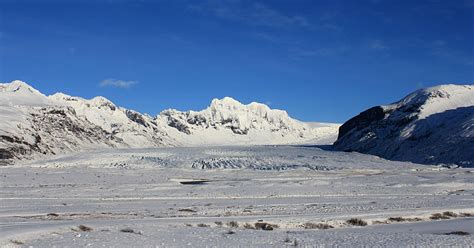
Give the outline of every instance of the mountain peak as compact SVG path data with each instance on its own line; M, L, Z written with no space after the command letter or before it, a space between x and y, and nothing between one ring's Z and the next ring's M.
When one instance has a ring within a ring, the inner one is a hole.
M29 85L27 83L20 80L15 80L8 83L0 84L0 91L5 92L23 92L27 91L31 93L36 93L41 94L41 93Z
M230 109L238 107L242 107L245 105L240 102L230 97L227 96L221 99L215 98L211 101L210 107L213 108L221 108Z
M419 111L419 118L421 119L433 114L440 113L450 109L461 107L471 106L474 105L474 87L470 85L445 84L421 89L410 94L398 102L384 107L391 109L399 108L401 107L407 109L415 109Z
M40 92L24 82L19 80L15 80L9 83L0 84L0 104L5 105L29 105L27 106L36 105L40 105L44 106L49 104L47 97Z
M252 102L248 104L244 104L238 101L231 97L227 96L221 99L216 99L218 98L213 99L208 109L210 109L212 112L233 111L251 112L260 116L266 116L270 112L274 113L278 115L288 116L286 112L282 110L276 109L271 109L268 105L261 103L256 102Z

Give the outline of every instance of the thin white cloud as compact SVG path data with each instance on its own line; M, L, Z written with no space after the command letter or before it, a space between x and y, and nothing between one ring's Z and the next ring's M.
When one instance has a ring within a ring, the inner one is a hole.
M374 40L370 42L369 47L374 50L380 50L378 51L385 50L389 49L389 47L381 40L377 40L379 39L375 40Z
M190 5L188 9L204 14L210 14L218 18L245 23L249 25L258 26L276 27L289 26L307 27L311 25L307 19L300 15L289 15L276 10L264 4L260 3L245 4L239 1L208 1L207 3Z
M104 79L106 80L102 80L99 85L101 87L108 87L125 88L129 88L134 85L139 83L137 82L139 81L130 81L114 79Z
M316 49L300 49L302 48L290 49L289 51L294 57L298 58L313 57L317 56L324 57L332 57L341 55L345 53L350 50L350 47L346 45L340 45L342 46L327 47L323 47Z

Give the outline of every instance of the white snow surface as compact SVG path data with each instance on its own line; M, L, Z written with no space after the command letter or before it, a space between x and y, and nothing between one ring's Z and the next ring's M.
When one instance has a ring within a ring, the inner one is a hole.
M337 132L338 124L314 127L291 118L285 111L271 109L266 105L255 102L245 105L229 97L213 100L208 108L201 111L188 111L166 110L154 117L117 106L106 98L98 96L89 100L60 93L47 96L25 83L17 80L10 83L0 84L0 115L3 119L0 123L0 150L0 160L11 162L16 159L31 158L51 154L79 151L96 147L132 147L136 148L174 146L239 145L272 144L301 144L308 143L317 144L334 142ZM62 136L65 140L57 143Z
M34 161L22 161L15 165L2 167L2 186L0 190L0 247L7 247L262 247L292 247L295 243L300 247L473 247L474 220L473 215L474 171L468 168L452 168L391 161L370 155L322 150L316 147L290 146L251 146L223 147L208 147L131 149L109 149L54 156ZM272 231L251 229L258 223L264 222L275 225ZM356 217L366 222L368 226L352 226L345 221ZM183 181L206 181L202 184L182 185ZM326 230L317 229L316 224L334 227ZM92 228L81 232L80 225Z
M385 106L385 108L397 108L403 106L421 105L418 115L418 119L424 119L431 115L458 108L474 106L474 85L463 85L447 84L421 89L414 92L395 104Z

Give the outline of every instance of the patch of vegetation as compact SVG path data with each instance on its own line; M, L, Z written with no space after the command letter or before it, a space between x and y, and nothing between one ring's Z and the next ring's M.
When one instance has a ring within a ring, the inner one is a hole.
M83 225L79 225L78 228L79 230L85 232L89 232L93 230L93 228Z
M217 221L213 223L217 224L215 225L220 227L224 224L220 221Z
M238 228L239 226L238 222L236 221L231 221L227 223L227 227L228 226L232 228Z
M443 215L448 217L452 217L455 218L459 216L455 213L450 211L445 211L444 213L443 211Z
M402 217L390 217L388 220L392 222L402 222L406 221L406 219Z
M243 226L243 228L248 229L254 229L256 228L252 225L248 223L245 223Z
M326 223L316 223L308 222L303 225L305 229L329 229L334 228L334 227Z
M138 231L136 231L128 227L126 228L124 228L120 230L120 232L129 233L142 235L142 232Z
M474 214L470 213L461 212L459 215L459 216L464 217L473 217L474 215Z
M198 226L196 227L210 227L210 225L205 224L201 223L196 225Z
M255 228L255 229L260 230L265 230L269 231L279 228L279 226L275 224L271 224L263 222L258 222L254 224Z
M17 245L22 245L25 243L19 240L10 240L11 243Z
M346 223L351 225L358 226L366 226L367 224L367 222L363 220L356 218L352 218L348 220L347 219Z
M450 219L450 217L448 216L446 216L440 213L435 213L431 215L430 218L432 220L446 219Z
M55 213L49 213L48 212L47 217L59 217L59 214Z

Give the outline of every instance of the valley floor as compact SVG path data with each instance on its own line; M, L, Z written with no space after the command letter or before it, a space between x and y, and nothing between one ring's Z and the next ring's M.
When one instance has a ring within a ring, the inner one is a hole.
M468 247L474 245L474 169L455 169L384 160L377 157L355 153L325 151L315 147L279 146L256 146L252 147L176 148L112 150L86 152L21 163L13 166L1 167L0 210L0 245L6 247L194 247L286 247L295 246L308 247L329 246L350 247L451 246ZM368 224L361 226L346 223L351 218L361 219L354 224ZM274 230L256 230L255 226L259 228ZM197 184L180 184L186 182Z

